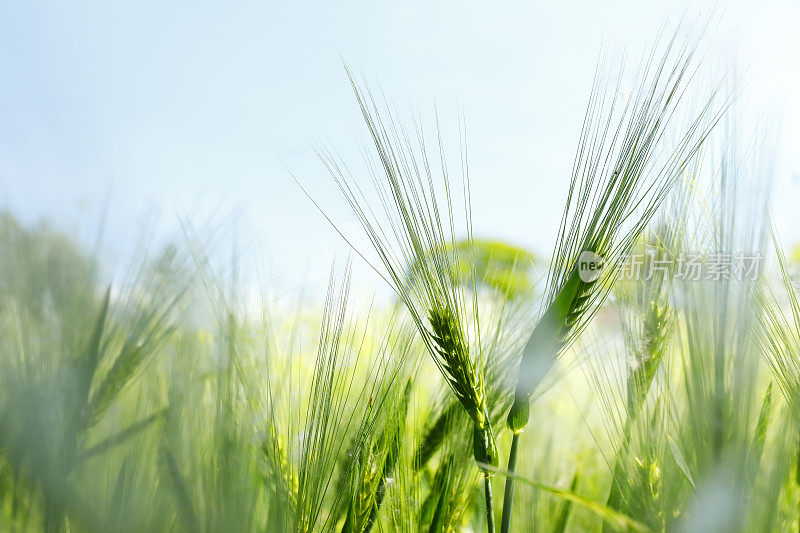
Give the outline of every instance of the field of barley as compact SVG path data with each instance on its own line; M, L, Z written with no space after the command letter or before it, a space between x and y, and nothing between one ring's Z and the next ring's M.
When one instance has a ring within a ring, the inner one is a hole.
M254 246L238 246L236 230L178 212L178 230L165 236L148 226L122 233L109 254L102 239L106 217L80 231L46 216L32 219L9 203L0 209L0 531L64 533L125 532L551 532L672 531L706 533L800 531L800 251L774 217L774 138L765 123L755 125L738 71L712 64L713 17L664 26L645 48L618 54L601 44L579 119L564 125L575 141L556 181L559 221L551 226L537 209L524 211L522 232L543 233L553 247L538 250L488 233L473 205L494 178L471 171L470 160L483 146L472 144L466 108L451 122L444 101L428 107L397 105L391 85L342 57L339 74L359 128L351 138L311 140L316 169L286 167L279 179L316 215L308 221L348 250L325 264L327 285L318 291L288 292L272 285ZM299 231L288 222L273 233ZM496 198L519 194L506 188Z

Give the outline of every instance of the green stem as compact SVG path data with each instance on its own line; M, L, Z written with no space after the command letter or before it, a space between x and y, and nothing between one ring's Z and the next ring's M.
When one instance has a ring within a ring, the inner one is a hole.
M510 528L511 516L512 511L515 485L514 483L515 479L513 475L516 471L517 456L518 454L519 433L513 433L511 448L508 461L507 470L512 476L506 476L502 516L501 521L501 533L508 533Z
M630 445L631 437L631 420L635 414L635 410L629 410L628 417L623 430L623 437L621 445L616 454L616 458L612 475L612 483L606 505L613 510L617 511L621 511L622 496L621 489L619 482L623 475L623 468L622 458L627 452ZM612 529L607 522L604 522L602 531L605 533Z
M487 520L487 529L488 533L494 533L495 531L492 496L491 479L489 473L485 473L484 476L485 496Z
M797 455L796 459L795 472L795 481L798 486L800 486L800 444L798 444ZM800 532L800 504L798 507L798 532Z

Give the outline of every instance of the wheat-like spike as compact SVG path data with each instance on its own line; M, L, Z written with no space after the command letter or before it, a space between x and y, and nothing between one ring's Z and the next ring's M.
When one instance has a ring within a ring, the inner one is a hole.
M640 353L636 354L627 382L627 414L629 422L635 417L647 394L654 376L663 356L674 312L669 305L655 301L651 301L644 320L643 329L643 347Z
M285 447L273 428L262 444L262 451L264 455L268 460L274 486L275 489L283 503L291 509L290 514L294 514L297 507L297 501L299 486L299 481L296 473L291 467L288 462Z
M795 412L800 412L800 359L797 355L800 351L800 294L790 272L785 253L781 250L777 237L773 231L772 237L789 311L784 310L776 295L769 287L762 287L758 296L764 312L758 332L760 343L764 348L770 368L786 400Z
M656 374L664 359L675 314L669 295L674 261L665 261L669 258L675 258L683 246L683 236L681 224L685 222L688 204L684 195L678 194L670 214L671 222L666 220L659 224L655 232L642 238L634 250L645 254L644 267L649 274L645 278L623 281L615 290L620 312L620 319L628 355L627 374L624 378L624 412L621 416L621 435L612 469L612 484L606 504L612 509L621 510L623 502L622 488L631 486L631 482L627 479L625 466L633 433ZM603 406L615 438L618 434L616 419L620 414L610 403ZM599 390L613 386L608 376L598 376L597 384ZM667 267L654 270L654 264L663 265ZM604 525L604 531L610 529Z
M415 454L415 462L414 467L421 470L430 460L442 444L452 428L453 421L460 413L458 400L451 400L427 430Z
M566 203L548 274L546 308L523 351L516 391L507 419L507 427L514 433L509 462L509 471L515 466L519 435L528 425L531 399L539 384L553 366L559 354L593 317L605 299L615 279L615 271L683 173L690 162L694 160L711 130L722 114L711 109L714 100L713 94L663 159L661 142L667 126L677 109L692 73L694 46L676 46L676 34L668 43L661 59L655 60L656 47L645 60L637 89L620 107L619 86L605 87L596 80L582 129ZM599 276L581 276L579 268L585 253L594 262L598 257L606 263ZM510 529L510 511L513 500L514 480L508 476L501 531L505 533Z
M712 109L713 95L701 109L666 157L661 157L659 151L666 126L676 111L691 72L694 48L678 48L674 36L657 62L651 55L645 62L638 89L619 110L619 87L609 90L596 81L587 111L556 247L553 252L547 283L546 308L523 352L515 398L508 417L508 427L517 434L527 425L529 407L527 403L561 351L582 330L597 311L613 285L616 270L687 167L695 158L711 130L721 118L721 112ZM585 253L606 262L598 276L582 276L580 268Z
M469 355L469 347L455 317L445 308L429 310L429 318L433 333L432 337L442 361L442 366L453 390L467 413L473 422L473 450L475 458L479 465L486 464L497 466L499 461L495 440L487 412L484 382L479 376ZM486 475L491 475L488 470L484 469Z
M469 354L469 346L455 317L447 308L429 309L429 320L432 331L432 337L438 354L442 361L442 366L453 390L469 416L478 427L482 428L484 424L486 407L483 383L475 369L475 366Z
M631 363L626 381L625 420L623 424L621 440L616 455L615 463L612 470L612 484L606 504L612 509L620 510L623 499L620 482L625 479L623 460L631 442L634 425L639 418L640 412L651 387L652 382L664 356L668 337L674 316L674 312L665 299L661 301L651 300L643 320L640 343L633 340L634 357ZM608 526L604 526L604 531L608 530Z
M358 475L355 481L356 486L347 514L341 533L354 533L363 531L376 504L375 497L381 478L383 461L385 456L379 453L380 444L362 447L359 451L359 465L357 471Z
M461 247L456 246L456 220L449 174L441 138L437 137L439 176L434 180L434 166L428 155L428 144L418 122L411 136L396 120L390 106L380 109L371 91L361 89L352 74L347 71L377 157L370 164L378 202L369 202L345 166L328 150L318 149L319 154L362 226L383 267L383 271L374 269L388 282L411 315L428 352L473 422L473 448L475 460L487 478L493 474L485 465L499 465L494 435L489 421L484 382L485 362L483 358L476 277L471 263L462 277L456 250L467 250L472 264L474 258L469 185L465 151L461 155L464 218L466 222L466 239ZM493 523L491 486L487 484L485 488L488 529L493 532ZM373 211L373 204L377 206L380 217ZM471 348L467 338L475 340Z

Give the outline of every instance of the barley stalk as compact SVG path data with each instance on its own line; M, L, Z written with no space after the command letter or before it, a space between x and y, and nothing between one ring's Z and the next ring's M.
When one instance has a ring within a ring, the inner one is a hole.
M617 88L609 98L596 80L584 124L566 205L548 276L547 305L523 351L515 394L507 419L507 427L517 436L528 424L532 395L559 355L595 314L614 282L614 272L688 165L693 160L719 116L710 111L711 101L701 109L666 159L661 160L655 156L666 126L679 104L693 57L693 48L676 49L674 36L659 61L653 64L652 57L647 62L637 90L624 105L620 116L616 114ZM508 477L501 530L505 533L510 527L514 477ZM606 263L598 276L581 275L581 262L586 253L591 258L600 258ZM512 455L519 449L512 445ZM517 463L510 458L509 465Z
M467 227L466 245L456 246L454 213L451 187L441 139L437 139L441 164L440 178L434 179L433 166L428 159L426 141L418 124L415 141L395 120L390 110L380 111L371 93L360 89L354 77L347 71L377 156L371 170L383 217L378 217L344 164L340 163L329 150L318 149L322 159L359 220L383 266L383 271L376 269L395 291L411 315L429 354L473 423L473 452L477 464L498 465L495 440L488 414L484 378L484 360L480 342L481 331L477 298L477 281L472 265L464 272L456 253L471 249L472 238L466 162L462 160L465 216ZM472 319L475 343L470 347L466 319ZM486 484L487 517L492 514L490 486ZM443 191L436 189L436 180L443 186ZM485 478L492 473L482 468ZM441 210L439 205L443 200L446 210ZM465 294L468 287L472 295Z

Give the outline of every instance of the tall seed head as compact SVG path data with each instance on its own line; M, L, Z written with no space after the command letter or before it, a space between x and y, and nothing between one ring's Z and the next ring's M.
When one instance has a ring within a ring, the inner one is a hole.
M445 375L461 404L473 422L473 451L476 463L497 466L499 462L495 439L489 420L486 403L484 384L469 353L469 346L459 322L454 314L446 308L431 308L428 314L435 348L441 360Z
M664 146L665 135L691 76L694 47L677 47L673 36L660 60L654 61L655 53L647 60L637 89L620 103L620 87L607 87L597 79L586 114L565 207L548 275L544 312L523 352L515 397L507 421L508 427L517 434L527 423L527 402L560 353L591 319L603 303L616 278L616 270L688 166L696 157L711 129L719 120L721 114L712 109L713 95L670 146ZM599 276L581 276L579 260L587 251L602 259L603 266Z
M446 376L456 395L469 416L477 427L483 428L486 419L485 414L486 407L482 381L476 372L475 366L469 354L469 346L459 323L457 319L449 309L442 307L429 310L429 321L436 350L446 372Z
M627 401L628 417L633 417L646 397L655 374L660 364L669 333L671 320L673 316L672 308L665 302L658 302L653 299L648 307L644 320L642 335L643 336L641 349L635 356L632 367L628 375L627 392L628 396Z

